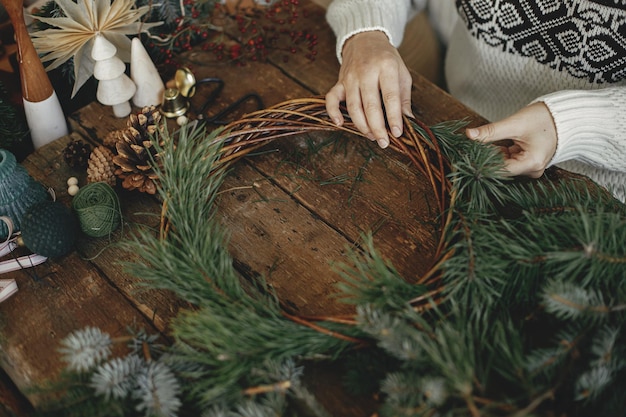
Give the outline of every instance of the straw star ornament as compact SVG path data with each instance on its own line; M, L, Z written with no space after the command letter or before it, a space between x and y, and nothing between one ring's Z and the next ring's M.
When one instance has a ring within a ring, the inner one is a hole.
M74 84L72 94L72 98L84 84L93 74L94 62L91 56L91 49L93 41L97 34L101 34L117 48L117 56L125 62L130 62L131 39L127 36L147 32L152 28L163 23L155 22L147 23L139 20L150 10L150 6L136 7L134 0L79 0L75 2L71 0L55 0L65 16L59 17L33 17L51 26L51 28L31 33L34 46L42 57L42 62L47 63L47 71L56 68L72 58L74 59Z

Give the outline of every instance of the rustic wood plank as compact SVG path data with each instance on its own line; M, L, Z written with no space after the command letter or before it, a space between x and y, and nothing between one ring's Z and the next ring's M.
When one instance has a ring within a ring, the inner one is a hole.
M382 150L373 143L358 137L318 133L282 139L266 149L275 149L279 152L267 152L248 160L257 169L287 192L318 219L331 227L347 239L350 245L360 245L363 233L373 233L375 248L395 266L406 279L412 281L428 271L431 267L439 236L437 204L434 193L426 178L404 163L388 150Z
M396 267L403 276L412 281L428 271L432 263L439 233L434 195L425 178L372 143L355 138L335 137L320 135L300 135L278 141L264 148L264 154L246 160L264 176L255 177L239 174L244 170L236 168L238 182L229 181L223 188L248 187L247 194L263 196L264 180L281 186L289 200L293 199L319 222L325 223L346 240L343 248L359 246L363 233L372 233L377 250ZM248 201L239 195L242 200L220 208L230 228L253 228L257 221L265 223L263 238L267 235L280 239L280 233L292 233L287 224L294 222L299 225L307 220L292 219L294 211L279 207L256 214L244 205ZM244 262L260 266L267 253L252 249L258 247L266 248L273 240L264 241L253 236L233 233L233 245L247 245L245 249L235 251L246 257ZM304 248L291 240L289 250L293 252L292 257L302 262L304 277L311 274L304 263L320 270L316 283L321 279L322 271L331 276L327 290L334 293L333 286L340 278L334 270L327 271L313 259L306 249L307 241ZM287 279L294 281L294 277L278 278L293 271L293 262L284 267L270 263L272 269L265 267L265 275L271 271L272 278L280 281ZM327 262L346 262L345 253L335 252L339 257L329 257ZM305 287L298 291L299 296L306 299L314 297ZM234 217L237 211L246 211L246 217ZM326 245L333 244L334 238L324 237L320 241L327 239ZM257 188L250 190L253 184L258 184Z
M324 224L285 192L273 184L246 164L241 164L226 178L218 204L221 220L231 236L229 248L237 266L252 275L264 275L277 292L282 302L299 313L313 315L346 313L346 308L338 304L332 297L338 276L331 268L330 261L341 259L349 242L329 226Z

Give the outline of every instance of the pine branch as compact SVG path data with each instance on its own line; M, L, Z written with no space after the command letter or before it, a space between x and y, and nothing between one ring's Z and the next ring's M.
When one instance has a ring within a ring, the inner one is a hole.
M243 389L239 388L239 383L248 379L259 362L283 361L291 359L313 357L321 353L331 352L334 357L353 344L317 331L283 318L279 315L260 316L257 311L247 309L237 305L205 307L195 312L188 312L178 317L174 323L175 337L188 348L184 350L177 349L173 354L174 361L185 363L198 363L204 371L191 373L187 376L197 378L194 383L193 393L201 396L200 402L210 404L218 400L232 402L242 398ZM263 385L272 385L275 381Z
M350 264L338 264L336 267L343 280L338 285L344 302L359 305L371 305L376 308L396 310L403 310L408 307L409 301L425 293L425 287L409 283L396 271L394 267L375 250L372 233L362 237L364 252L351 251L348 255Z

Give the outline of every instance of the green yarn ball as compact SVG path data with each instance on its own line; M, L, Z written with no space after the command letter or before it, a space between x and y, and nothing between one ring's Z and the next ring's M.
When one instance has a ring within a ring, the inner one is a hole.
M22 220L22 238L25 246L33 252L40 255L52 258L62 256L68 253L73 249L77 236L79 228L78 221L72 211L67 207L59 202L51 201L44 201L34 205L28 209Z
M119 199L116 193L110 185L104 182L91 183L81 188L75 196L72 202L72 208L77 214L81 230L87 235L91 237L102 237L110 235L121 224L121 215Z

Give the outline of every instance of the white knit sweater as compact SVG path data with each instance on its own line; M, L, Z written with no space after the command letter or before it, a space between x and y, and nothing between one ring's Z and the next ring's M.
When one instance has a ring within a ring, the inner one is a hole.
M553 1L525 0L334 0L327 12L327 19L337 36L337 56L340 61L343 43L351 36L362 31L379 30L385 32L395 47L401 43L406 22L412 14L426 8L434 26L447 46L445 69L446 81L451 94L487 119L495 121L505 117L534 101L543 101L549 108L555 121L558 137L557 151L550 164L585 175L611 190L623 202L626 195L626 0L575 0Z

